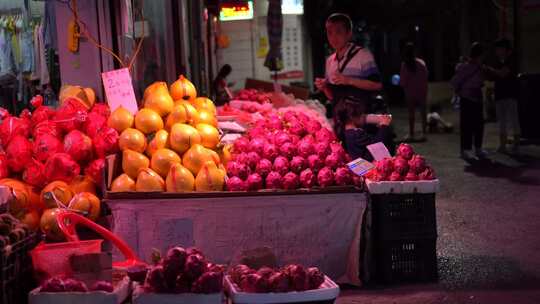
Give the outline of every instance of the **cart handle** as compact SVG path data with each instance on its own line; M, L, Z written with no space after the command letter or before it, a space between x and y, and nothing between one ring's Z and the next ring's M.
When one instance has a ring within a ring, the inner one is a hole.
M68 210L61 210L57 216L57 220L59 227L65 235L68 241L74 242L78 242L79 238L76 232L75 228L77 224L82 224L98 233L106 239L110 241L119 249L126 259L125 261L115 262L113 266L120 267L126 267L139 264L144 264L136 255L130 247L122 240L108 230L86 218Z

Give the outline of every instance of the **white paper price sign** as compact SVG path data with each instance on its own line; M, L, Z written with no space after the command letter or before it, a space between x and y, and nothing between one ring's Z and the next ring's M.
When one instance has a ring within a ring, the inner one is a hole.
M108 104L111 110L112 111L121 106L125 108L134 115L138 112L138 108L131 77L127 68L123 68L102 73L102 78Z
M367 148L373 156L374 160L378 161L391 156L387 148L383 143L379 142L371 145L368 145Z

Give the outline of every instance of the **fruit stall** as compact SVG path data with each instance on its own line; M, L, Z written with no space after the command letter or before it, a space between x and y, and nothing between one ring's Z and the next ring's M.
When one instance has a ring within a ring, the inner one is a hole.
M111 110L107 104L97 102L91 89L74 86L65 86L60 95L60 107L53 109L42 105L42 97L32 99L32 111L26 109L18 117L0 110L0 139L4 152L0 153L0 196L6 213L0 216L0 239L4 256L1 268L28 266L28 255L32 257L33 268L22 274L2 272L3 293L22 281L29 282L28 287L5 299L4 303L16 303L27 295L30 303L67 303L84 299L85 303L119 303L132 296L132 303L220 303L225 296L237 303L333 302L340 292L335 282L361 286L367 263L394 269L391 255L383 265L374 256L387 257L388 242L373 249L363 243L365 237L395 241L400 238L382 230L396 213L380 211L372 206L378 199L390 205L404 201L400 193L411 193L410 201L425 199L424 224L407 236L409 242L437 238L434 217L434 197L438 184L433 171L422 156L416 155L409 145L400 145L396 157L376 161L365 178L354 173L348 166L352 161L336 138L319 102L311 100L299 100L289 95L243 90L227 105L217 108L210 99L197 95L197 90L189 80L182 76L173 83L155 82L146 89L139 110L134 114L121 105ZM415 256L430 257L433 247ZM419 218L417 214L409 217L408 224ZM391 281L399 275L391 273L386 278ZM434 272L429 268L425 273L426 278Z

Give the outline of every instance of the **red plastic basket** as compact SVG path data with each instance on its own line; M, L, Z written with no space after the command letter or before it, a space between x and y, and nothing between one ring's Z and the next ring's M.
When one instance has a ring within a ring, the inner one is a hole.
M66 210L58 214L57 220L60 228L66 236L68 242L49 244L41 243L31 252L32 262L34 267L34 271L38 273L38 277L45 278L53 276L71 276L72 273L69 260L70 256L77 254L100 253L103 240L94 240L80 241L76 232L75 228L77 224L82 224L98 233L106 239L112 242L122 253L126 260L113 263L113 266L117 268L123 268L139 264L144 264L127 244L108 230L82 216Z

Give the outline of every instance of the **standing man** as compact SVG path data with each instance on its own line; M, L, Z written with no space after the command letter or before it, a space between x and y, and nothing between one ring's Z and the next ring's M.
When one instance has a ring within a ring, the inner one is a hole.
M325 24L328 42L335 51L326 61L326 73L325 78L316 78L315 83L316 87L321 91L332 101L334 108L340 103L347 101L357 103L362 103L369 109L369 102L373 92L381 90L382 86L379 71L372 54L368 49L355 45L351 42L352 38L352 22L349 16L342 14L332 14L327 20Z
M507 39L502 38L495 42L495 51L497 59L495 66L486 68L489 74L494 78L495 84L495 92L496 112L500 127L500 144L498 151L502 153L506 153L506 147L508 139L507 129L507 125L511 124L514 138L513 139L512 151L516 153L518 152L520 137L520 131L518 107L517 99L518 95L518 91L517 68L512 56L512 49L511 42Z

